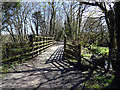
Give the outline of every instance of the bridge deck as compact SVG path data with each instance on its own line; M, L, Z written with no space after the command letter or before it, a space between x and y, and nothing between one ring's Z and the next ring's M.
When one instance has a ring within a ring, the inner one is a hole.
M62 88L71 88L75 87L81 83L83 81L84 81L86 74L82 73L81 71L77 70L74 69L73 66L69 65L66 61L63 60L63 45L53 45L53 46L49 48L44 52L33 59L25 62L25 63L18 65L17 65L9 72L7 74L4 78L3 76L3 80L0 86L2 86L2 88L33 88L35 89L44 87L47 88L55 88L53 87Z

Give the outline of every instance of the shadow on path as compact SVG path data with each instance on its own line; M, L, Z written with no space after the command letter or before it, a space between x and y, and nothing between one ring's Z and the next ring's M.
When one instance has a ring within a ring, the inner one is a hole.
M61 46L57 48L55 52L54 52L46 62L45 64L50 64L50 63L55 67L61 72L57 77L57 75L53 76L57 78L51 79L50 79L47 81L39 84L39 86L35 89L38 89L41 85L51 81L55 82L51 84L53 85L51 86L59 86L56 88L69 88L71 90L75 88L78 88L79 84L80 84L87 80L86 77L86 75L89 73L83 73L76 68L74 68L74 66L69 64L66 60L63 59L63 53L64 51L63 46ZM58 84L60 85L57 85Z
M9 77L5 79L4 80L2 84L7 84L5 85L9 87L11 86L12 88L16 88L16 87L18 88L23 87L34 88L34 90L41 88L67 88L72 89L77 87L78 89L79 84L80 84L87 80L86 77L89 74L87 73L86 73L75 68L73 68L75 67L71 65L65 60L63 60L63 45L60 45L56 50L50 57L47 61L43 63L43 66L38 68L39 67L36 67L32 68L31 67L33 66L27 65L29 66L27 67L32 69L15 71L7 72L11 74L11 75L10 79ZM33 61L36 63L38 62ZM48 67L45 67L46 66Z
M54 65L57 69L61 71L61 73L65 73L65 72L77 70L72 66L74 65L70 65L67 61L63 59L63 53L64 51L63 46L61 46L57 48L55 52L54 52L46 62L45 64L53 63L51 64Z

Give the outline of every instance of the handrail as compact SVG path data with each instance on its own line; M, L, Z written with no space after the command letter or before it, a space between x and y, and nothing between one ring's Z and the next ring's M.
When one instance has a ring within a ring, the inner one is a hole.
M74 56L73 59L76 59L80 65L81 63L81 45L80 44L76 45L67 44L66 41L66 37L64 37L64 55L63 53L64 57L63 55L64 59L68 57L66 56L72 57L70 56ZM74 57L75 57L76 58L74 58Z
M12 57L8 57L8 58L2 60L1 62L4 62L2 63L13 60L17 61L14 59L22 58L24 56L32 56L33 57L39 54L39 53L52 45L53 45L53 38L55 37L41 37L45 39L42 39L45 41L39 41L41 40L37 41L35 41L33 40L39 37L40 37L42 36L33 36L35 37L31 37L29 45L29 47L23 48L19 50L15 50L18 51L15 53L21 53ZM10 48L7 49L8 51L9 49ZM9 50L8 52L9 55ZM49 38L49 40L47 39ZM7 52L6 53L7 55Z
M77 45L65 44L72 47L77 47Z

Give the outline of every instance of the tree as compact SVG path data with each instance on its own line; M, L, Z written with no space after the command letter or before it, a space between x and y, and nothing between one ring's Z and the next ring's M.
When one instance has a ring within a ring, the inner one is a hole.
M120 0L119 2L115 2L114 9L115 7L115 18L116 32L117 46L117 52L115 66L116 64L115 72L116 70L115 74L115 78L117 82L118 81L117 83L120 83Z
M84 4L95 6L97 6L102 10L105 15L105 19L108 27L109 35L109 41L110 39L109 46L109 61L111 61L112 63L113 70L115 70L115 80L117 84L120 83L120 25L119 27L120 23L120 16L119 18L120 14L120 2L115 2L114 6L114 10L111 6L109 2L108 6L110 7L110 10L107 10L106 5L107 5L106 2L96 2L94 3L84 2ZM117 42L116 40L117 44L117 45L116 46L115 40L115 33L116 31L116 36ZM114 49L116 48L114 47L117 46L117 47L116 53L117 52L116 54ZM110 66L110 62L109 63L108 65Z
M41 11L36 11L38 12L34 12L32 15L34 24L35 24L36 33L37 37L39 34L38 30L39 32L39 26L41 30L43 28L45 27L45 22L42 16Z
M0 3L0 16L1 14L0 19L0 30L2 26L2 25L1 21L2 23L2 3ZM2 51L2 47L1 49L2 45L1 40L2 42L1 35L1 29L0 31L0 51ZM2 60L2 52L0 52L0 60Z
M109 57L108 70L106 71L109 71L110 63L111 61L113 69L115 69L114 66L115 68L115 63L114 65L115 59L115 23L113 15L114 17L114 11L111 6L110 4L112 3L100 2L95 2L91 3L87 2L82 2L87 5L96 6L100 8L103 13L104 13L106 22L108 27L109 37ZM109 8L111 9L109 10L106 8L108 4Z
M11 21L12 18L13 20L13 14L16 15L18 11L19 8L20 10L20 3L18 2L3 2L2 5L3 14L2 25L2 30L4 30L10 33L10 35L11 35L14 42L16 41L16 39L14 35L13 28Z
M81 30L81 25L83 13L86 8L86 5L83 5L80 1L79 3L77 2L71 2L71 3L67 5L67 2L66 4L64 3L63 2L63 6L66 16L65 26L66 28L66 33L69 39L72 40L70 39L74 40L72 42L75 44L79 43L78 37L80 36Z
M66 26L65 30L66 28L66 34L68 31L68 36L69 38L73 38L72 33L72 28L70 22L70 20L71 22L70 17L67 11L64 3L62 3L64 8L64 10L66 14L67 19L65 23L65 28Z
M52 9L51 7L51 11L50 24L50 31L49 29L50 33L50 36L54 36L55 26L55 13L56 15L55 6L55 2L50 3L49 1L49 5L51 5Z
M88 47L93 44L98 45L100 45L105 42L108 36L107 33L109 32L106 32L106 30L105 26L101 25L103 24L101 20L99 19L101 18L89 17L83 22L82 21L83 25L83 29L81 29L81 33L79 37L80 37L81 44L86 47Z

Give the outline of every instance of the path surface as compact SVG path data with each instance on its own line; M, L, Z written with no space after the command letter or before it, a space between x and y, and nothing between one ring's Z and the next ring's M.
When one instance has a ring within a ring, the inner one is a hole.
M70 66L67 62L63 60L63 45L57 44L56 44L46 50L46 51L39 55L35 58L31 60L27 61L24 63L16 66L12 71L8 72L8 74L4 77L3 78L3 82L1 84L3 89L4 88L32 88L36 89L45 87L46 88L72 88L77 87L80 83L84 81L85 77L84 79L85 73L78 70L75 70L73 66Z

